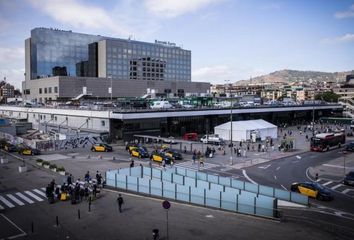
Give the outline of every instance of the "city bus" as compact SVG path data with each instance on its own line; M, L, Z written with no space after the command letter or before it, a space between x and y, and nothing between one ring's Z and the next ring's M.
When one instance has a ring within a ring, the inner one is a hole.
M324 133L316 134L315 137L311 138L311 151L316 151L320 152L327 151L334 148L340 148L344 143L345 145L345 133L343 132L337 132L335 133Z

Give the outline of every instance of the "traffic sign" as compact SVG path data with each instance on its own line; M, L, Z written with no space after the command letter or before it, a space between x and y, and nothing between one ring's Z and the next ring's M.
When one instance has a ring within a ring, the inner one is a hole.
M162 205L164 209L169 209L171 206L170 202L166 200L164 201L163 201Z

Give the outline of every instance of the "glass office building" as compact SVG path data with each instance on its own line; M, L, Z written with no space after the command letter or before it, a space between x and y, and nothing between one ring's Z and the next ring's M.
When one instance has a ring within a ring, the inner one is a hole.
M31 38L27 39L25 43L26 65L26 80L44 78L55 76L98 77L111 77L118 80L141 80L172 81L191 81L191 51L182 49L174 44L157 41L151 43L107 37L77 33L55 29L41 28L36 28L31 31Z

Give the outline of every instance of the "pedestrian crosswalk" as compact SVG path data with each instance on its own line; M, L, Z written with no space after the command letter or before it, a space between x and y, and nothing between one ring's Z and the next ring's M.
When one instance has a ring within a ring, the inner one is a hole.
M316 182L317 182L323 186L334 191L349 195L354 197L354 188L343 184L341 182L328 180L329 179L323 179L319 178Z
M8 193L4 194L0 194L0 210L3 210L7 208L11 209L19 206L23 206L36 203L36 202L40 202L44 201L45 198L46 200L45 188L38 188L40 189L25 190L27 191Z
M180 163L174 164L175 167L179 167L188 169L197 170L204 170L213 168L218 167L220 167L220 165L211 163L203 162L205 163L200 165L196 162L197 163L193 163L193 161L185 161Z

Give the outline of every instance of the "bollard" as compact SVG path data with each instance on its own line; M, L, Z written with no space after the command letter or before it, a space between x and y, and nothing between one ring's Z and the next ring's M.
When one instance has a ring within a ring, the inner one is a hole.
M101 156L100 154L99 159L102 159L102 155Z
M87 158L90 159L91 157L89 154Z
M91 212L91 195L89 198L89 212Z
M31 233L34 233L34 224L32 220L31 225Z
M78 209L78 219L81 219L80 209Z
M116 159L113 155L113 161L117 160Z
M58 228L59 224L59 219L57 215L56 217L56 225Z

